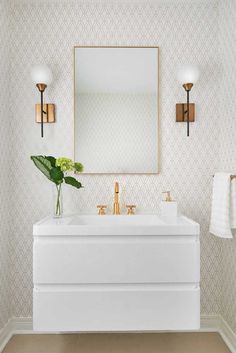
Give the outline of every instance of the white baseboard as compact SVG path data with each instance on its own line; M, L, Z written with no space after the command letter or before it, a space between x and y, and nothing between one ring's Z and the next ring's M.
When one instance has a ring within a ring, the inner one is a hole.
M199 332L219 332L225 342L232 353L236 353L236 334L232 330L225 320L223 319L221 315L201 315L201 327ZM2 352L7 343L13 335L18 334L40 334L40 332L33 332L32 318L22 318L16 317L18 318L11 318L2 330L0 330L0 353Z
M223 339L232 353L236 353L236 335L228 324L223 318L221 315L220 318L219 332L221 335Z
M16 317L11 319L12 323L12 335L17 334L31 334L36 333L33 331L33 327L32 318L30 317Z
M212 314L213 315L201 315L200 330L200 332L219 332L220 323L221 319L221 317L220 315L216 315Z
M10 319L5 326L1 329L0 334L0 352L2 352L7 343L10 339L12 336L12 322Z

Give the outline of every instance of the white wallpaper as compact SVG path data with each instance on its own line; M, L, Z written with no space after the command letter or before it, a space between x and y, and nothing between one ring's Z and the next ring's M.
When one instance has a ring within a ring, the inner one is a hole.
M220 17L220 28L222 29L220 33L220 41L223 65L221 87L221 126L221 169L234 173L236 173L236 143L235 139L236 135L236 84L235 80L236 74L236 66L235 62L236 54L236 4L235 0L230 0L228 1L222 1L219 11ZM221 241L222 251L222 314L233 330L236 332L236 235L233 240L225 241Z
M9 284L10 267L9 254L9 234L8 230L9 226L9 207L8 196L9 188L8 182L9 162L8 158L9 154L8 145L7 141L8 141L9 126L8 104L9 103L8 96L8 41L9 39L8 34L9 28L7 20L8 20L8 12L7 1L1 1L0 6L0 63L0 80L1 84L0 105L0 163L1 170L0 175L0 328L4 326L10 317Z
M11 73L10 84L10 125L9 144L11 148L9 158L10 162L10 210L11 224L9 236L10 245L12 316L32 316L32 224L50 212L51 187L44 177L35 169L28 157L32 154L47 154L73 156L73 45L160 45L160 175L126 176L84 176L80 178L85 186L83 190L75 191L67 187L64 191L64 208L68 211L95 210L95 206L99 203L111 204L114 180L118 179L122 187L122 203L134 202L140 210L158 211L162 190L171 189L181 211L201 224L201 303L202 313L219 313L221 308L221 241L208 233L212 176L217 168L219 157L219 134L221 127L218 110L220 79L219 71L220 65L218 29L218 8L215 2L171 4L137 3L126 3L62 1L12 1L10 21L12 28L10 42ZM34 121L34 103L39 101L39 95L30 78L30 70L33 64L46 63L52 68L54 75L53 84L45 91L48 102L57 103L57 123L45 127L45 138L41 140L39 127ZM175 103L184 101L185 97L184 91L175 79L178 66L187 61L197 64L201 71L201 78L192 91L191 100L196 103L196 122L191 124L190 137L186 138L186 125L175 123Z

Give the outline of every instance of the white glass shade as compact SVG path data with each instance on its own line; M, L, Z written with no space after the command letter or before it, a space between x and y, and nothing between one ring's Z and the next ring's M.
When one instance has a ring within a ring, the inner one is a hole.
M188 83L192 83L192 84L196 83L199 77L199 71L198 67L189 65L187 65L180 68L179 72L178 70L177 78L178 80L182 85Z
M49 85L52 81L52 73L49 67L45 65L36 65L38 66L34 66L31 71L31 75L32 79L35 84L40 84L38 83Z

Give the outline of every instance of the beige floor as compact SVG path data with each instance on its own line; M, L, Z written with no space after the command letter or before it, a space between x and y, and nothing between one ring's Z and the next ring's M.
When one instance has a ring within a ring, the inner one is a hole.
M218 333L163 333L131 334L128 333L124 334L74 334L52 335L19 335L13 336L2 353L229 353L229 350Z

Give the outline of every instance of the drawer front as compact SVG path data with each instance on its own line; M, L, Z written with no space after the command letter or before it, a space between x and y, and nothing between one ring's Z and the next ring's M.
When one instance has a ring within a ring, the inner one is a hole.
M41 238L34 241L34 283L56 283L60 284L79 283L145 283L170 282L174 283L189 282L199 282L199 270L200 266L199 251L199 242L193 239L192 241L167 241L152 237L148 237L144 239L138 240L123 237L115 240L90 238L90 240L78 238L61 239Z
M43 331L136 331L175 330L193 330L200 328L200 311L199 288L186 289L162 288L152 288L147 286L147 288L135 288L122 286L115 290L108 288L97 288L93 285L91 289L81 288L63 288L40 290L40 288L34 289L34 309L33 318L34 330Z

